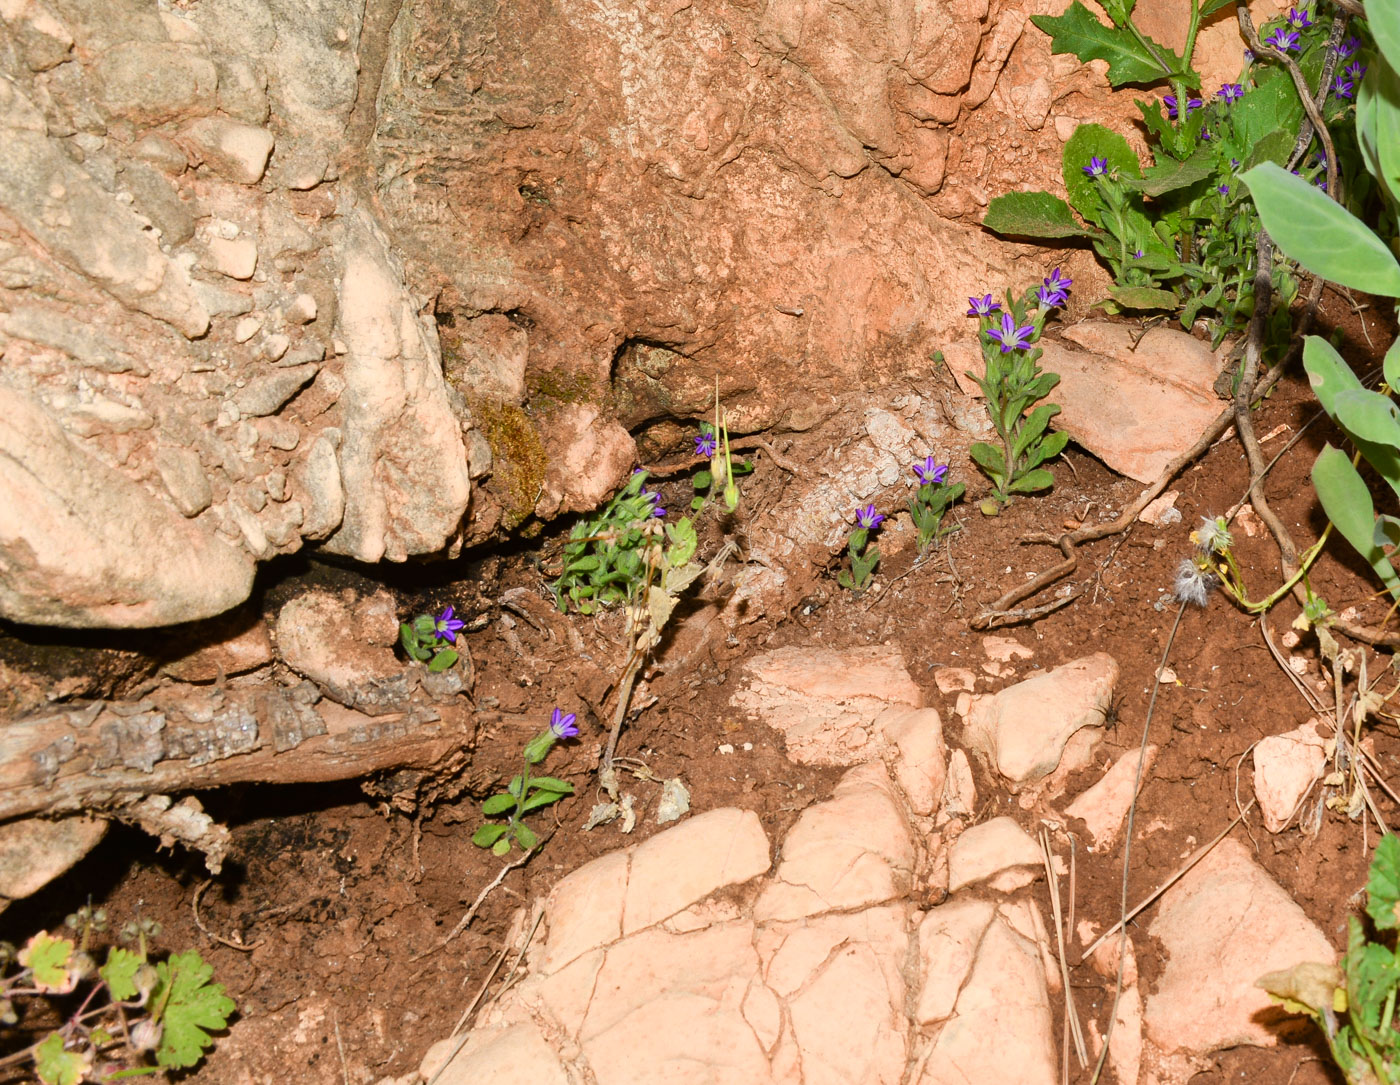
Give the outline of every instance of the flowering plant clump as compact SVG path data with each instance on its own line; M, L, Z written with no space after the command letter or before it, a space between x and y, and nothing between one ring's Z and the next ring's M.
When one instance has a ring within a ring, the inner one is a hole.
M1294 146L1305 112L1291 77L1272 51L1292 57L1311 84L1330 92L1320 98L1328 125L1353 111L1360 78L1349 69L1328 75L1322 88L1330 27L1300 4L1260 29L1267 55L1248 58L1240 78L1208 94L1190 63L1200 22L1223 5L1217 0L1191 0L1184 53L1180 56L1146 36L1132 21L1133 2L1099 0L1113 26L1106 27L1078 0L1061 16L1034 16L1031 21L1052 35L1054 52L1107 61L1110 84L1165 82L1170 90L1158 101L1138 101L1155 159L1145 167L1124 137L1096 124L1081 124L1063 148L1062 172L1069 203L1047 192L1013 192L991 200L983 225L1004 235L1087 240L1116 280L1104 305L1109 311L1162 309L1177 312L1184 328L1206 316L1217 344L1252 315L1259 218L1248 195L1236 181L1239 174L1264 161L1292 166L1321 147L1319 141L1300 149ZM1289 262L1281 259L1271 269L1276 302L1268 343L1277 352L1287 341L1287 311L1298 290ZM1354 199L1363 202L1371 191L1356 144L1344 131L1338 141L1341 170ZM1331 63L1348 59L1365 45L1355 35L1344 43ZM1316 182L1322 170L1308 167L1301 175Z
M213 970L194 949L152 962L147 941L160 935L160 924L146 918L125 924L119 937L129 945L108 947L105 964L98 966L92 938L107 928L106 911L85 906L66 918L66 925L77 933L77 941L41 930L20 948L0 942L0 1023L14 1027L20 1019L14 1002L22 998L52 999L54 1011L71 1014L58 1029L46 1033L38 1042L0 1058L0 1066L32 1065L35 1079L47 1085L73 1085L84 1080L107 1081L195 1066L214 1042L210 1033L224 1029L236 1006L221 984L211 983Z
M1059 375L1042 372L1037 363L1043 351L1032 344L1039 338L1049 314L1066 302L1071 281L1056 268L1038 287L1027 290L1020 299L1006 293L1007 306L998 320L990 306L978 314L984 373L981 377L970 373L984 392L986 406L1001 443L999 447L981 441L971 446L970 455L994 483L992 499L999 506L1009 502L1013 494L1034 492L1053 486L1053 476L1042 464L1060 453L1068 439L1065 433L1047 434L1049 420L1061 411L1057 405L1045 404L1030 409L1059 383ZM956 494L946 500L944 507L963 492L960 483Z
M513 843L518 843L523 851L529 851L538 845L538 835L521 820L526 814L554 803L576 791L570 782L549 776L533 776L530 769L542 762L557 742L577 736L576 716L555 707L547 728L527 743L523 752L524 767L521 774L512 778L505 791L492 796L482 803L482 814L487 817L507 816L507 823L489 823L481 826L473 835L472 842L479 847L490 848L495 855L503 856L509 852Z
M665 513L658 494L645 488L647 473L638 469L598 516L579 520L564 547L562 573L552 586L557 605L566 613L571 607L582 614L591 614L598 605L609 606L629 601L640 589L647 573L646 554L648 540L660 534Z
M921 463L915 463L913 470L919 484L909 503L909 509L917 531L917 548L921 556L944 535L956 530L956 526L944 529L942 522L947 509L963 495L966 486L962 483L950 484L946 481L949 468L947 464L938 465L931 454Z
M465 623L454 617L454 607L448 606L436 616L429 614L420 614L410 623L400 623L400 642L406 653L414 660L427 663L429 671L436 673L444 671L453 666L460 658L455 646L457 634L465 627Z
M695 493L690 505L692 512L700 512L710 501L723 499L727 512L734 512L740 497L736 479L753 471L754 464L747 460L735 463L730 452L727 429L722 417L716 424L701 422L699 433L694 436L694 454L709 461L708 466L696 472L691 480Z
M849 571L843 569L839 571L837 578L840 585L856 593L863 592L868 586L880 559L879 551L868 545L871 533L879 528L886 516L877 512L873 504L869 504L856 511L857 525L849 537L847 551L851 566Z

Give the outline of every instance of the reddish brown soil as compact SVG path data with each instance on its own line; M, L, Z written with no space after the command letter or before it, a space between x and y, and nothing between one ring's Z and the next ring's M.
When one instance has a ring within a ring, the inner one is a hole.
M620 662L618 620L570 618L593 659L578 659L559 617L535 625L508 614L520 652L509 643L494 599L515 585L545 596L540 563L558 550L547 540L540 548L482 562L462 581L398 586L406 611L448 604L492 620L467 639L478 670L475 698L505 713L499 741L513 748L543 725L553 704L579 713L583 740L552 755L550 771L579 781L583 793L557 806L558 829L528 865L511 873L463 933L441 945L502 862L469 843L480 816L467 800L407 814L378 806L353 786L239 790L206 796L207 807L234 827L239 861L203 893L199 916L208 930L255 947L247 953L213 941L197 928L192 904L203 870L184 855L156 857L147 838L122 830L64 879L4 916L10 939L52 925L88 896L119 917L138 912L164 923L164 945L199 947L240 1005L240 1019L192 1078L209 1082L367 1082L413 1069L429 1044L446 1035L475 996L506 934L511 915L584 861L657 831L645 815L631 839L610 828L580 830L595 797L586 782L607 726L597 702ZM889 558L877 590L855 599L817 570L800 607L741 626L733 638L685 627L633 703L643 708L623 733L622 752L643 759L660 776L682 775L698 811L732 804L756 810L772 837L783 833L804 806L827 795L837 774L790 764L775 735L732 710L729 701L748 656L781 645L895 643L956 743L959 720L931 677L935 664L982 665L980 641L967 622L999 592L1060 560L1056 550L1017 543L1029 531L1058 531L1067 521L1112 519L1140 490L1072 448L1049 496L1021 501L995 520L960 505L952 551L913 570L909 551ZM1188 853L1226 826L1251 793L1246 752L1258 738L1292 729L1311 712L1265 646L1258 623L1217 592L1204 610L1187 610L1169 657L1180 683L1162 685L1150 737L1163 748L1140 799L1129 896L1134 902L1168 877ZM1121 666L1116 719L1098 766L1138 746L1156 668L1177 610L1167 594L1198 517L1223 513L1240 498L1248 478L1239 444L1227 438L1175 482L1184 522L1162 529L1144 526L1085 548L1073 583L1084 595L1036 624L998 631L1034 648L1036 663L1049 667L1097 649L1111 653ZM1377 831L1329 811L1315 836L1294 828L1272 836L1250 815L1247 833L1258 859L1339 946ZM1273 468L1264 491L1301 546L1316 539L1324 523L1306 478L1316 452L1333 433L1296 376L1259 407L1256 424L1269 457L1304 432ZM1322 1083L1336 1080L1315 1044L1222 1053L1198 1082ZM1356 604L1371 622L1386 616L1358 562L1338 543L1320 559L1311 583L1337 610ZM1119 914L1121 850L1097 857L1079 847L1076 913L1104 926ZM1237 533L1237 553L1256 598L1278 585L1277 553L1271 539ZM1322 324L1342 323L1350 357L1361 372L1378 364L1347 307L1329 295ZM1085 966L1073 973L1082 1012L1104 1015L1113 988ZM267 591L267 609L308 582L359 583L346 571L309 567ZM1009 811L1029 826L1036 816L979 779L981 817ZM1145 937L1151 909L1135 925L1140 966L1149 991L1163 964ZM1371 729L1382 766L1395 765L1400 745L1390 720ZM783 476L763 464L745 491L757 503ZM1276 641L1298 612L1290 598L1266 617ZM1305 682L1317 682L1316 644L1306 637L1297 651L1312 660ZM1370 674L1377 675L1389 660L1372 652ZM672 662L700 644L686 668ZM683 480L662 487L677 500ZM650 809L658 789L641 787Z

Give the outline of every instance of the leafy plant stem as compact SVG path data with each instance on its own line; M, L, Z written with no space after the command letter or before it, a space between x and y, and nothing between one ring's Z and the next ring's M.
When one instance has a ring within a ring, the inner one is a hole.
M1200 24L1200 7L1199 0L1192 0L1191 5L1187 34L1183 51L1182 68L1189 71L1191 65L1196 39Z

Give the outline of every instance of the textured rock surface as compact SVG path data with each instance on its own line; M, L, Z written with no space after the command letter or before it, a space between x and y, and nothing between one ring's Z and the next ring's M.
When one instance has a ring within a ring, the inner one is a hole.
M1326 740L1318 734L1315 721L1310 721L1286 734L1266 737L1258 742L1253 751L1254 769L1254 788L1265 826L1271 832L1280 833L1297 812L1299 805L1317 780L1321 778L1327 761Z

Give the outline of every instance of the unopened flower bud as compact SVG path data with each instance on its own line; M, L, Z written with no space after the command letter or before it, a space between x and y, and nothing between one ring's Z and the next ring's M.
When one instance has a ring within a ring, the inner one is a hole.
M91 954L84 951L76 951L70 957L68 967L75 980L80 981L86 979L95 973L97 965Z
M134 976L133 981L139 992L139 999L142 1004L149 998L150 994L155 987L159 979L158 973L154 966L146 963L138 967Z
M149 1018L145 1018L136 1023L130 1033L130 1043L132 1048L137 1051L152 1051L159 1045L162 1038L163 1028L161 1024Z

